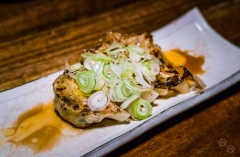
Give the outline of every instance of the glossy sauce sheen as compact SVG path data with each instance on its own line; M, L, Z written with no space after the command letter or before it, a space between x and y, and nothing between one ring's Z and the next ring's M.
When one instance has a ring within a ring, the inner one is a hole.
M57 113L55 112L53 102L50 103L37 105L33 108L21 114L18 118L16 124L14 124L12 128L6 128L1 130L2 134L4 134L6 138L3 141L3 143L0 143L0 146L6 142L11 142L15 149L11 148L10 154L13 153L18 146L23 145L28 147L32 149L36 153L44 151L50 151L61 141L62 137L73 138L83 135L90 130L95 128L104 127L112 125L117 125L117 121L109 119L105 119L100 123L89 127L85 129L77 128L61 119Z
M26 112L19 116L18 121L18 125L16 126L20 126L20 125L24 120L27 121L27 119L34 116L39 115L38 119L36 119L36 122L40 122L45 127L43 127L24 139L18 144L21 144L26 145L33 149L34 149L35 152L43 151L51 149L54 145L58 143L59 138L57 137L61 136L61 131L60 133L62 123L63 123L60 119L56 114L52 103L50 103L44 106L42 105L38 105L36 106L32 109ZM53 121L47 125L46 126L48 120ZM49 113L44 111L49 110ZM45 115L48 114L50 115Z
M6 129L5 128L4 133L6 136L7 141L14 143L16 146L21 145L25 145L31 148L36 153L42 151L50 150L58 143L61 138L60 138L62 135L61 130L65 128L63 127L68 127L73 129L77 129L65 122L58 116L54 109L53 103L49 103L44 105L42 104L36 106L30 110L22 114L18 117L17 122L12 129ZM78 130L81 131L81 129Z
M174 64L179 66L183 66L187 68L188 70L194 74L204 74L205 71L202 69L203 63L204 65L205 60L204 56L196 56L190 55L189 51L183 51L179 49L173 49L165 52L164 53L168 60L169 60Z

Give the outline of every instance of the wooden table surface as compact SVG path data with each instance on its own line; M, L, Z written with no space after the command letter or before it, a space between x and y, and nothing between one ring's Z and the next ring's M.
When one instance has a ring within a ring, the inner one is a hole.
M126 33L134 33L151 32L167 24L194 7L198 7L201 11L206 19L213 28L225 38L234 44L240 47L240 0L177 0L173 1L169 0L113 0L85 0L72 1L64 0L60 1L56 0L27 0L20 2L9 2L0 1L0 91L10 89L53 73L64 68L64 61L68 60L71 64L77 62L82 49L89 47L98 39L104 36L105 33L111 31L118 31ZM211 156L209 157L218 156L240 156L240 81L237 84L193 108L157 126L135 139L108 154L107 156L165 156ZM226 146L219 146L218 141L222 139L227 140Z

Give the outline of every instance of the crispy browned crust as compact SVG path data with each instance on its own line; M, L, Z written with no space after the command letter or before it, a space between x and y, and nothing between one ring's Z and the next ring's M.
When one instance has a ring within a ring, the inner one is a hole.
M114 40L116 40L123 45L131 45L131 44L140 46L146 50L149 50L150 55L153 55L159 59L162 64L160 66L160 72L157 76L157 80L154 83L154 87L157 88L169 89L172 87L176 86L185 80L191 80L196 82L196 86L195 87L200 89L201 90L205 87L204 83L198 78L191 73L190 72L187 68L180 66L174 66L164 55L161 49L158 45L154 44L153 40L152 35L148 33L144 33L140 35L131 34L131 35L116 33L118 32L112 32L110 33L109 33L104 41L96 47L99 51L101 51L107 48L113 41Z
M127 116L127 115L124 110L120 109L116 104L112 103L110 103L106 109L102 111L96 112L91 111L87 104L87 97L84 96L78 87L78 86L75 80L68 75L68 73L64 72L65 73L61 75L54 81L53 86L55 96L54 101L54 105L56 110L62 118L78 127L84 128L92 124L101 122L103 118L110 118L115 119L121 121L121 117Z
M116 104L112 103L104 110L99 112L95 112L91 111L87 104L87 97L83 95L78 86L75 79L71 78L68 70L65 70L64 74L60 75L53 84L53 87L55 95L54 104L56 109L59 113L62 118L75 125L79 127L86 127L94 123L98 123L104 118L111 118L115 119L120 120L119 115L124 117L128 115L125 111L119 108ZM161 48L157 45L153 43L152 36L148 33L144 33L141 35L137 35L133 34L129 35L125 34L124 35L116 32L110 32L104 39L100 41L95 44L95 48L85 50L88 52L95 53L102 52L112 44L114 40L115 40L122 45L138 45L148 51L152 55L158 58L161 63L160 68L160 72L157 76L153 86L156 88L168 89L170 90L182 83L185 79L194 82L194 88L197 88L201 90L204 88L204 84L195 76L188 71L185 67L179 66L175 66L166 58L162 52ZM83 61L81 58L81 62Z

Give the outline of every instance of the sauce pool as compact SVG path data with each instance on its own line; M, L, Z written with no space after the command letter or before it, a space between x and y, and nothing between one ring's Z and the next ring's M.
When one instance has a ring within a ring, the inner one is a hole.
M62 135L62 130L67 129L65 128L75 131L78 135L84 132L82 129L76 128L63 120L59 117L55 111L54 106L52 102L46 104L41 104L36 106L30 110L23 113L19 116L16 123L13 128L9 129L3 129L2 132L5 136L4 142L10 142L14 144L17 148L20 145L24 145L32 149L36 153L38 152L50 150L59 143ZM204 63L204 56L194 56L190 55L188 51L182 51L179 49L168 50L164 53L168 60L169 60L175 65L180 66L184 66L190 71L195 74L204 74L205 71L201 68ZM108 124L115 123L115 121L108 120L104 125ZM98 127L104 123L100 123ZM14 146L13 150L17 149Z
M202 69L203 63L204 65L205 60L204 56L198 56L190 55L189 51L183 51L179 49L174 49L164 52L164 53L168 60L172 62L173 64L178 66L182 66L186 67L189 71L195 74L204 74L205 71Z
M60 118L55 111L53 103L49 103L47 104L41 104L36 106L30 110L27 111L19 116L16 123L13 128L9 129L2 129L2 132L5 136L5 141L3 142L10 142L17 146L24 145L30 148L36 153L41 151L45 151L50 150L56 145L58 144L61 138L59 138L63 135L61 131L65 129L70 129L79 133L81 133L81 129L72 126Z

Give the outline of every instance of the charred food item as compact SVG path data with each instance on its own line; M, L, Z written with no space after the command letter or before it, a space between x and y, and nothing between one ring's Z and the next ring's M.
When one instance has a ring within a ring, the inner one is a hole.
M81 56L80 62L70 66L67 62L64 73L57 78L53 84L53 88L55 96L54 103L56 109L62 118L78 127L84 128L92 124L101 122L105 118L110 118L119 121L125 121L130 117L137 120L148 118L151 114L152 108L151 102L161 96L167 96L172 90L182 94L187 93L192 90L199 92L204 89L204 84L184 67L178 66L174 66L171 62L166 59L159 46L153 43L152 36L147 33L140 35L132 35L122 34L115 32L109 32L106 37L95 44L93 48L84 50Z

